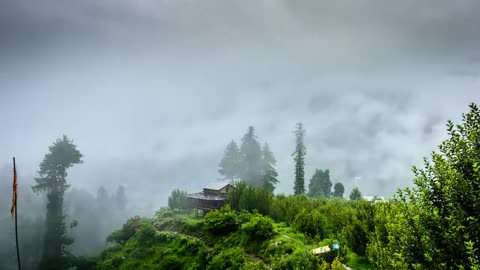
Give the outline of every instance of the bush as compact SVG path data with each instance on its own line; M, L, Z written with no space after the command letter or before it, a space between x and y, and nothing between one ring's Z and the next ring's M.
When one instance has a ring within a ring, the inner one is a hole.
M135 217L128 219L126 223L123 225L121 229L115 231L108 236L106 240L107 242L120 244L124 243L130 239L132 237L133 237L136 232L136 231L145 220L142 220L139 216L135 216Z
M251 239L266 240L271 238L274 234L274 230L273 221L270 217L266 217L259 214L256 214L251 217L249 221L241 225L242 230L247 233L250 238Z
M207 266L206 270L223 270L227 269L232 270L238 270L247 269L244 267L247 262L247 257L243 249L238 247L234 247L236 248L226 249L222 251L212 259L210 263Z
M316 210L313 210L310 214L304 208L296 217L294 223L295 227L300 231L311 237L317 236L324 237L324 228L326 221L325 217Z
M314 256L307 250L303 251L302 250L298 250L293 253L289 255L278 256L274 258L271 267L272 270L289 270L293 269L314 270L319 270L321 261L320 259Z
M170 255L163 257L159 265L159 270L181 270L183 267L183 265L181 261L177 256L173 255Z
M232 210L228 204L219 210L215 210L210 212L206 215L204 220L205 228L209 231L213 233L220 234L227 234L234 231L238 229L236 212Z

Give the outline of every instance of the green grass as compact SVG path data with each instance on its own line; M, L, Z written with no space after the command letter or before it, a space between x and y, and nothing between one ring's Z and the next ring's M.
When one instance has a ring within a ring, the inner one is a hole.
M375 270L374 266L369 262L368 261L365 257L359 256L356 254L352 252L349 252L347 255L348 262L345 264L356 270Z

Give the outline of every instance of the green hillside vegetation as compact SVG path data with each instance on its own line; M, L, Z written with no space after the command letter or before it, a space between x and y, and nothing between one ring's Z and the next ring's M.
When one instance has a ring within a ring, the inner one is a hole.
M319 197L310 198L303 194L289 196L272 194L270 190L252 186L244 182L237 183L235 191L229 193L227 207L208 213L204 219L196 219L186 210L160 210L153 219L133 218L107 239L114 244L103 252L96 265L96 269L288 269L342 269L341 262L359 269L480 269L480 121L480 111L475 104L471 104L469 113L463 115L463 123L457 126L448 121L447 128L450 137L439 146L439 153L433 152L430 160L426 158L424 169L413 168L415 174L414 187L398 191L389 202L369 202L361 200L360 191L357 187L347 200L337 197L329 198L328 192L319 192ZM339 242L341 250L323 254L320 258L311 254L310 249Z
M154 218L149 219L136 217L131 219L119 230L111 234L108 239L113 245L104 251L97 265L97 269L282 269L343 269L339 261L348 262L347 254L365 254L366 240L370 227L362 225L373 223L373 203L362 201L347 201L342 199L310 198L304 195L290 196L268 196L268 201L248 201L256 198L266 190L254 188L243 183L239 183L235 192L230 194L229 202L237 206L234 210L229 204L219 210L209 212L204 219L195 217L194 213L182 210L160 209ZM332 243L341 243L342 248L319 256L311 255L311 249L328 245L332 247ZM258 212L257 207L269 212L263 215ZM374 269L370 264L365 269ZM241 198L240 202L236 202L234 198ZM349 245L356 249L348 249Z

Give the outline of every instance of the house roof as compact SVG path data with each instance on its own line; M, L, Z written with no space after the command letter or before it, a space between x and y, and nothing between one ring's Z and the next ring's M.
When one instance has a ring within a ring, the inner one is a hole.
M228 185L232 185L228 182L212 182L208 184L205 187L205 189L215 190L219 190L223 188Z
M200 193L196 193L188 194L187 197L190 198L204 200L222 201L226 199L225 198L221 196L211 195L206 195L202 192L198 192Z

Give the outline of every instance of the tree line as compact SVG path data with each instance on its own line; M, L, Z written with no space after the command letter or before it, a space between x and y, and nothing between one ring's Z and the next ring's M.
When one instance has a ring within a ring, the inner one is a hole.
M241 140L240 148L234 140L227 144L224 154L219 163L219 169L218 171L224 180L237 181L243 181L255 187L261 187L271 192L273 192L278 181L278 173L276 169L276 160L267 142L261 148L258 142L254 127L250 126ZM295 164L294 195L306 194L311 197L323 196L327 198L336 197L343 197L345 189L344 185L339 182L334 184L332 192L332 183L330 179L330 171L317 169L310 180L307 193L305 186L305 161L307 149L305 145L305 139L306 131L302 122L296 124L293 134L295 135L295 149L292 154ZM361 194L356 187L350 197L353 200L361 199Z

